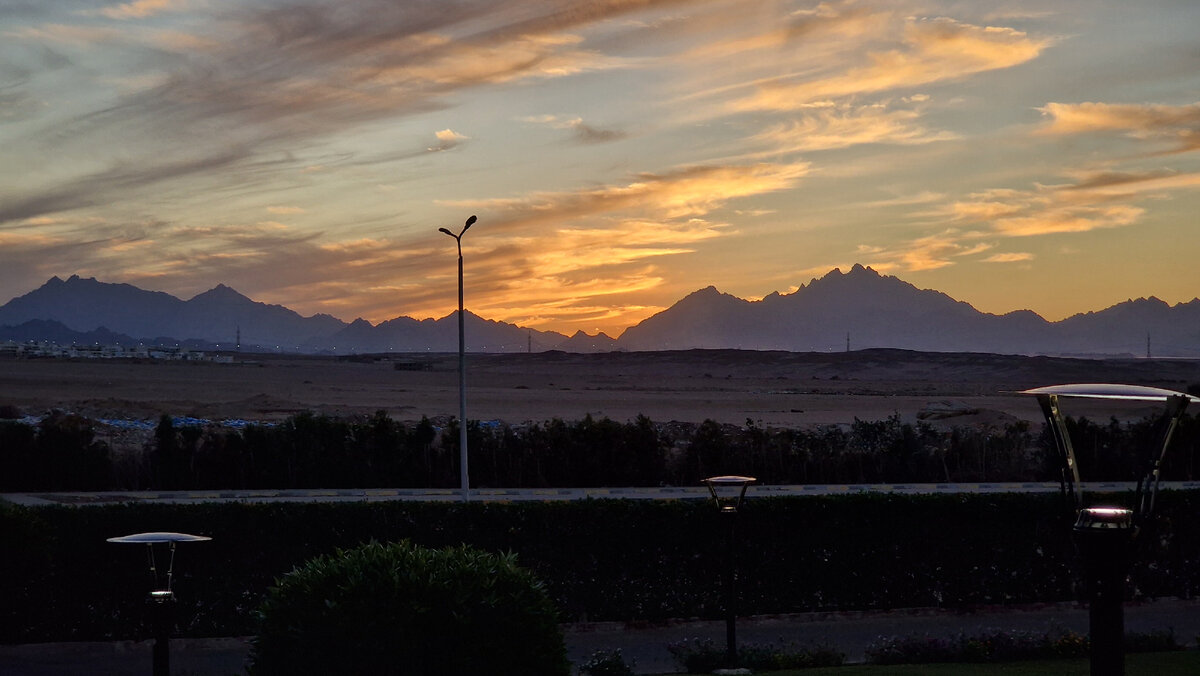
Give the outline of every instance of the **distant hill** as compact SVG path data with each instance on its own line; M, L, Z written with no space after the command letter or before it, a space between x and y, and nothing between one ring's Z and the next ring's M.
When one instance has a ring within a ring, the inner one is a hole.
M146 291L130 285L100 282L95 279L72 276L65 281L56 276L37 289L0 306L0 325L14 326L33 320L54 320L75 331L86 332L102 326L137 339L172 338L178 340L194 339L231 347L240 339L242 344L298 350L308 341L331 334L345 326L344 322L328 315L304 317L286 307L255 302L223 284L185 301L166 293Z
M358 319L332 335L309 341L305 347L310 351L322 351L371 353L398 352L450 352L458 350L458 326L457 311L438 319L417 320L409 317L400 317L372 325L364 319ZM467 350L474 352L525 352L533 346L556 345L567 338L562 334L522 328L515 325L481 318L466 310L464 330Z
M92 343L98 337L88 334L104 326L121 337L112 342L166 344L188 342L209 347L233 348L238 344L248 348L313 353L456 351L458 347L457 312L440 319L417 320L402 316L374 326L360 318L349 324L324 313L305 317L285 307L257 302L222 284L185 301L166 293L146 291L127 284L112 284L73 275L65 281L56 276L34 291L13 299L0 308L1 336L12 335L10 339ZM532 330L466 313L467 349L476 352L524 352L535 343L545 349L567 341L565 334Z
M619 349L617 341L602 331L594 336L586 334L582 331L578 331L569 338L557 344L553 348L564 352L583 353L610 352Z
M835 352L873 348L894 348L923 351L1095 356L1106 355L1146 356L1148 336L1152 356L1200 358L1200 299L1171 306L1156 298L1130 300L1106 309L1051 323L1028 309L1001 315L986 314L939 291L925 289L857 264L847 273L836 269L788 294L773 293L755 302L728 295L710 286L692 293L665 310L625 330L619 338L578 332L570 337L465 314L467 349L473 352L518 352L554 349L569 352L672 350L699 348ZM64 331L87 336L86 342L122 339L232 346L239 336L242 347L313 353L453 352L457 350L457 312L438 319L395 318L374 325L360 318L349 323L325 314L304 317L286 307L254 301L223 284L185 301L168 294L72 276L65 281L55 276L39 288L0 307L0 339L18 335L57 341Z
M25 322L16 326L0 325L0 340L20 342L52 342L61 345L69 345L73 344L88 345L94 344L131 346L137 343L136 339L126 335L113 332L102 326L87 332L73 331L58 321L37 319Z
M1059 322L1049 322L1028 309L1001 315L983 313L938 291L920 289L893 276L884 276L868 267L856 265L846 274L837 269L787 295L773 293L758 301L740 299L708 287L692 293L673 306L625 330L617 341L620 347L631 350L715 348L776 349L794 351L843 351L847 349L894 348L928 351L958 351L1012 354L1145 355L1147 334L1151 337L1151 353L1158 356L1200 357L1200 299L1171 307L1156 298L1131 300L1102 311L1078 315Z

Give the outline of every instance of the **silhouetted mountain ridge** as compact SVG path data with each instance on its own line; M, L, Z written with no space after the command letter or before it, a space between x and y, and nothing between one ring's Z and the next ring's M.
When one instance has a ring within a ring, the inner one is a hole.
M846 272L836 269L786 294L772 293L759 300L741 299L708 286L689 294L669 308L627 329L616 340L602 333L567 336L465 314L467 349L474 352L657 350L712 348L803 351L843 351L847 349L894 348L920 351L1143 356L1148 351L1155 356L1200 357L1200 299L1172 306L1154 297L1128 300L1103 310L1079 314L1053 323L1026 309L999 315L985 313L940 291L925 289L858 264ZM324 313L305 317L283 306L254 301L222 283L185 301L168 294L72 276L66 280L54 276L39 288L0 306L0 325L21 330L0 332L0 336L68 336L64 331L88 335L87 343L102 339L101 326L116 340L200 341L232 347L239 334L241 345L281 351L345 353L457 351L457 313L420 320L404 316L373 324L360 318L348 323ZM38 322L57 322L60 328Z
M1011 354L1068 354L1145 355L1147 335L1151 336L1151 354L1158 356L1200 357L1200 299L1171 307L1157 299L1128 300L1105 310L1077 315L1059 322L1049 322L1028 309L997 315L982 312L937 290L923 290L893 276L885 276L868 267L855 265L848 273L836 269L788 294L771 293L760 301L749 301L723 294L711 286L692 293L673 306L627 329L618 339L618 346L632 350L648 350L734 347L796 351L842 351L847 349L892 348L926 351L1006 353Z

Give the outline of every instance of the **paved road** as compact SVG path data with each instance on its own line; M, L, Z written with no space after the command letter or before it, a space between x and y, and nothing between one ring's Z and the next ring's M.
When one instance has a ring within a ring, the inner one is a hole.
M0 501L29 506L57 504L76 505L130 502L188 503L217 502L265 502L456 501L462 499L459 489L405 489L217 490L180 491L51 492L0 493ZM996 483L941 483L821 485L756 485L749 488L747 497L881 493L922 494L931 493L1031 493L1056 492L1060 490L1058 482ZM491 502L544 501L594 499L703 499L709 496L707 487L646 487L511 489L471 489L472 501ZM1123 492L1135 489L1133 482L1085 482L1082 487L1085 492ZM1161 482L1161 490L1183 490L1200 489L1200 481Z
M827 643L845 652L851 661L862 661L866 648L881 636L921 636L944 637L990 629L1042 631L1056 627L1087 633L1087 609L1075 603L1013 608L994 607L962 612L928 609L862 613L818 613L744 618L738 622L739 643ZM620 648L627 659L635 660L635 670L642 674L670 673L679 670L666 648L669 643L692 638L712 638L719 646L724 644L725 623L692 621L655 625L633 625L621 623L572 624L565 627L569 657L577 664L598 649ZM105 674L111 676L142 676L149 671L151 642L76 643L0 646L0 674L7 676L72 676L84 674ZM243 673L249 647L245 638L172 640L172 672L189 676L231 676ZM1126 628L1132 632L1173 628L1180 643L1193 643L1200 634L1200 600L1162 600L1127 605Z

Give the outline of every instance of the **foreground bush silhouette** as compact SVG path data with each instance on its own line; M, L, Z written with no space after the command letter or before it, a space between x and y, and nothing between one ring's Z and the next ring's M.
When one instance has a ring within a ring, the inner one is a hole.
M475 674L545 676L566 676L570 671L555 606L533 575L516 565L515 554L495 555L466 546L432 550L405 542L385 544L372 543L312 559L276 582L258 611L260 629L252 648L250 673L259 676L310 674L387 674L438 675Z

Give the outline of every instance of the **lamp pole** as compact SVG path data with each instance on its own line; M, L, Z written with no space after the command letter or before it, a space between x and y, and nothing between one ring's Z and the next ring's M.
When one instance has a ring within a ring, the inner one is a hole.
M456 239L458 258L458 325L460 412L459 421L460 435L460 483L463 502L469 501L469 482L466 405L465 354L465 332L463 258L460 239L477 219L473 214L466 221L461 231L456 235L445 227L438 230Z
M736 522L738 513L749 485L757 480L753 477L745 476L719 476L703 479L709 490L720 517L728 522L726 542L725 593L726 629L726 666L732 668L737 667L736 612L736 567L735 563L736 543Z

